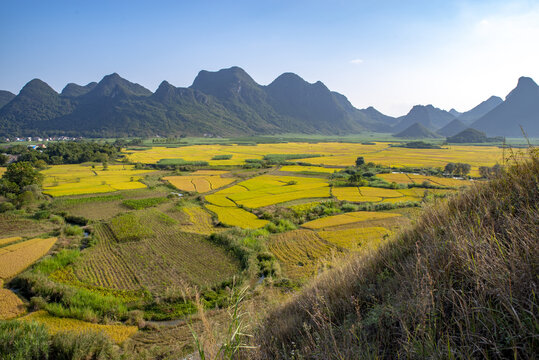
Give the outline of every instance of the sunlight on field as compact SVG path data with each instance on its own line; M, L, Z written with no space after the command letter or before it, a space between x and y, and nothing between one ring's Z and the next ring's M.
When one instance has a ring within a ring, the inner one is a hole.
M42 310L27 315L21 318L20 321L35 321L46 326L50 334L54 334L65 331L79 333L89 331L104 332L110 339L119 344L122 343L137 332L138 330L137 326L114 325L108 325L96 324L79 320L66 318L60 318L49 315L46 311Z
M280 168L280 171L289 172L296 172L317 173L325 173L330 174L338 171L342 169L338 168L328 168L317 166L310 166L290 165L285 165Z
M143 188L147 186L138 181L145 175L152 170L136 170L133 165L109 165L107 170L103 169L102 165L98 164L93 168L89 165L55 165L48 169L41 171L45 178L43 185L44 193L54 196L76 195L85 194L112 192L120 190L125 190Z
M57 240L57 238L49 238L45 239L37 238L0 248L0 279L7 279L16 275L28 267L47 253Z
M368 249L373 249L380 245L382 240L392 233L384 227L362 227L360 228L356 228L340 230L329 230L319 231L318 235L323 239L338 246L354 251L358 251Z

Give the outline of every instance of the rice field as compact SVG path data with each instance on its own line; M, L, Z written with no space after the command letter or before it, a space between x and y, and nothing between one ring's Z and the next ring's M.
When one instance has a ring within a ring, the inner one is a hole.
M344 167L354 165L357 156L364 156L366 162L372 162L384 165L401 167L405 166L418 167L424 166L443 167L449 162L459 162L472 164L472 175L478 175L478 166L492 166L498 163L502 163L503 150L495 146L458 146L452 145L442 149L412 149L397 147L390 147L388 143L375 143L375 145L366 145L355 143L307 143L295 142L297 143L273 144L258 144L254 146L234 145L199 145L174 148L156 147L150 149L137 151L130 151L126 153L129 159L134 162L149 163L156 163L161 159L168 159L180 158L190 161L207 161L211 165L243 165L246 159L260 159L269 154L320 154L322 157L293 160L319 165L324 165ZM210 160L216 155L234 155L230 160Z
M216 190L237 180L231 177L223 177L221 176L228 173L226 171L204 170L200 170L189 175L181 176L170 176L162 178L180 190L190 192L205 193L214 190Z
M335 247L328 243L323 241L312 231L303 229L299 229L279 234L273 235L268 244L268 248L276 257L279 261L284 275L289 278L301 280L306 279L313 276L330 264L333 257L338 251Z
M0 213L0 236L5 237L33 237L38 236L41 234L49 232L54 229L55 225L48 221L40 221L28 218L18 215L10 213Z
M206 208L216 214L220 222L226 225L231 226L235 226L246 229L255 229L263 227L268 223L268 221L259 219L253 214L243 209L234 207L225 207L208 204Z
M339 200L343 201L358 202L375 202L394 203L411 201L414 202L421 201L425 189L418 189L418 191L409 191L413 189L390 189L370 187L334 187L332 190L332 194Z
M352 212L326 217L321 218L305 223L301 226L310 229L322 229L332 227L360 222L382 219L387 219L389 218L401 216L400 214L391 213L383 212L374 212L361 211L357 212Z
M41 172L45 177L43 184L43 192L55 197L62 196L113 192L121 190L125 190L145 188L147 186L139 181L146 174L152 172L152 170L136 170L133 165L111 165L105 170L102 165L96 165L93 169L91 165L79 164L75 165L55 165Z
M288 176L262 175L242 182L223 191L219 191L213 195L226 195L225 198L238 205L242 205L249 208L258 208L304 198L321 197L330 197L330 190L329 185L324 179L316 178ZM229 204L224 206L231 206L231 204L227 202L221 197L206 198L209 202L218 201Z
M391 233L389 230L383 227L358 227L354 228L341 230L328 229L330 230L319 231L318 234L321 238L340 247L348 249L352 251L362 251L368 249L374 249L380 245L384 239L386 239Z
M11 290L0 288L0 320L6 320L14 318L22 314L26 311L26 307L20 298L14 293Z
M17 243L0 248L0 264L3 264L0 268L0 279L8 279L16 275L21 272L47 253L58 239L56 238L49 238L45 239L37 238Z
M336 172L337 172L342 169L340 168L329 168L317 166L310 166L290 165L285 165L280 168L280 171L287 172L296 172L315 173L330 174Z
M6 238L0 239L0 246L5 246L12 243L22 240L22 237L10 237Z
M80 333L90 331L103 332L112 340L118 344L122 343L135 334L138 330L137 326L115 325L108 325L96 324L79 320L67 318L60 318L52 316L45 311L41 310L29 314L19 319L21 321L34 321L46 326L50 334L55 334L61 332L71 332Z
M181 230L187 232L191 232L199 234L207 235L223 230L214 227L211 215L207 211L202 208L198 206L186 206L181 211L185 213L188 218L188 222L181 225Z

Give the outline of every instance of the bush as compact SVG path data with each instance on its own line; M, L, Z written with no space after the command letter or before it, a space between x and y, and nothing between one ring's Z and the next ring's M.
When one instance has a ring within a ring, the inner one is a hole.
M15 206L10 202L7 201L0 203L0 213L1 213L13 210L15 209Z
M52 337L50 350L52 358L60 360L99 360L104 359L111 360L120 358L115 350L114 344L111 341L105 334L96 332L73 333L68 331L58 333Z
M37 211L34 215L33 218L37 220L41 220L48 219L50 215L50 211L46 210L39 210L41 211Z
M82 236L84 232L82 228L76 225L67 225L64 229L64 231L65 235L70 236Z
M211 160L227 160L231 159L233 155L229 154L225 154L227 155L217 155L213 156Z
M66 222L82 226L86 226L88 222L89 221L85 218L81 216L65 215L64 218L66 221Z
M40 360L48 358L49 348L49 336L44 326L29 322L12 320L14 321L0 321L0 359L7 360Z

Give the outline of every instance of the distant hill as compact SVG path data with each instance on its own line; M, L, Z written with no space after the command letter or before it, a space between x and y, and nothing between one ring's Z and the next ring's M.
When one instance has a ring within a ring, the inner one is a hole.
M259 85L241 68L233 67L213 72L202 70L189 88L176 88L164 80L154 93L140 85L128 81L115 73L104 77L99 83L90 83L84 86L70 83L58 94L43 81L36 79L29 82L11 102L0 109L0 135L17 136L56 134L95 136L204 135L226 136L281 133L286 132L335 134L357 133L363 131L391 131L388 123L393 119L373 110L358 110L341 94L330 91L322 82L308 83L296 74L285 73L266 86Z
M462 113L453 108L449 110L449 113L454 116L458 118L458 117L462 115Z
M400 122L393 128L393 132L398 133L409 127L415 123L419 123L428 129L432 131L438 130L446 125L450 122L455 119L455 116L444 110L442 110L431 105L424 106L422 105L415 105L408 114L401 118Z
M470 124L484 115L496 107L504 101L501 98L496 96L491 96L491 97L470 110L463 113L459 116L457 116L459 120L466 124Z
M380 112L376 109L371 106L365 109L360 109L359 111L363 113L369 118L371 119L387 125L392 126L396 124L399 120L398 119L394 117L388 116Z
M529 136L535 137L539 136L539 87L531 78L525 77L521 77L518 81L516 88L511 91L507 96L504 102L500 104L492 110L471 124L471 127L483 131L488 135L505 136L522 136L520 125Z
M503 141L503 137L499 137L491 138L487 137L485 133L472 128L468 128L464 130L453 136L447 137L447 143L481 143L492 142Z
M14 98L16 97L16 95L8 91L0 90L0 109Z
M435 138L439 137L439 136L421 124L416 122L401 132L394 135L395 137L404 138L410 138L410 139L414 138L418 139L423 138Z
M467 129L467 125L458 119L455 119L442 128L437 131L437 133L445 137L450 136L452 136L466 129Z

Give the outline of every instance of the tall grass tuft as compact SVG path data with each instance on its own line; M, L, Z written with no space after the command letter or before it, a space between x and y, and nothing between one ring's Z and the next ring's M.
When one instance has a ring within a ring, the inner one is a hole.
M537 295L539 268L539 152L531 147L526 159L513 162L503 174L485 184L479 184L447 201L431 205L412 228L402 233L375 252L360 255L346 265L323 274L299 295L270 314L255 334L255 344L261 345L258 350L244 353L245 357L263 359L394 359L398 358L421 359L485 358L492 359L534 359L539 351L539 309Z

